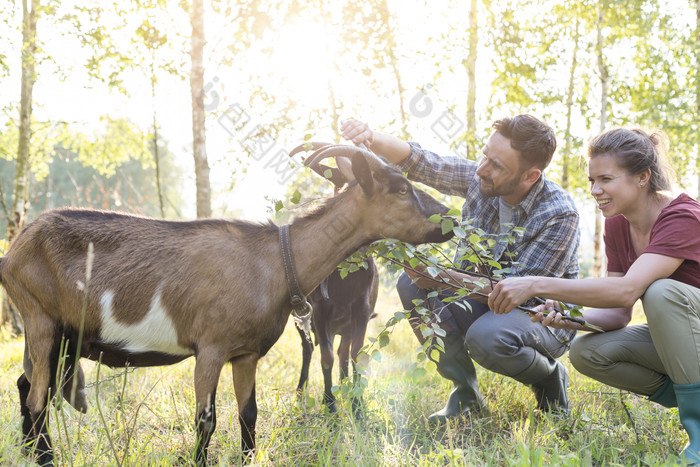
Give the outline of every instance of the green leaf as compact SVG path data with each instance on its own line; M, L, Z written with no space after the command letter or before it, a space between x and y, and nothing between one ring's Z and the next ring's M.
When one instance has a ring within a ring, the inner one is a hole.
M454 227L454 223L452 220L448 219L444 219L441 223L441 229L443 234L453 231Z
M384 334L379 337L379 342L380 348L387 346L390 342L390 339L388 335Z
M301 193L297 190L295 190L290 200L293 204L299 204L299 203L301 199Z
M430 266L426 268L426 270L429 275L434 278L438 276L440 272L440 269L436 267L432 266Z
M428 218L428 221L432 223L437 223L441 221L441 216L438 214L434 214Z
M279 200L275 202L275 212L277 212L281 211L284 207L283 202Z

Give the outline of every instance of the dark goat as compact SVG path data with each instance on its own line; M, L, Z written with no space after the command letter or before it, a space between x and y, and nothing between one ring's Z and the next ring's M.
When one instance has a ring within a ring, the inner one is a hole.
M335 270L322 284L309 295L308 300L313 307L312 328L315 338L315 344L319 346L321 354L321 362L324 384L323 400L330 413L337 411L335 397L332 392L332 371L334 363L333 347L334 337L338 334L342 337L338 346L339 372L340 381L348 377L349 362L351 358L353 365L353 377L358 354L363 345L368 321L375 316L374 310L378 293L378 278L377 269L372 256L366 259L367 268L362 268L342 278L339 271ZM314 346L302 329L297 327L301 337L303 358L300 377L297 388L297 394L301 396L309 374L309 368ZM337 195L347 182L339 169L317 163L311 166L314 171L330 181L334 186L334 190ZM313 143L297 147L289 153L291 157L305 149L321 150L330 146L328 143ZM357 415L361 400L352 398L353 413Z
M309 302L313 306L312 328L321 352L321 361L324 383L324 402L331 413L336 412L335 397L332 392L332 370L334 362L333 349L334 335L340 335L341 339L337 350L339 362L340 380L348 377L349 362L351 358L354 369L359 351L363 345L368 321L375 316L374 310L378 293L378 278L376 266L372 258L367 258L368 269L361 268L350 274L344 280L336 269L325 281L327 285L327 297L324 296L322 287L316 288L308 298ZM309 341L302 330L298 329L302 339L303 359L301 373L296 393L301 394L308 377L309 367L314 345ZM361 400L352 398L353 413L357 415Z
M1 283L23 318L28 357L18 383L24 442L34 447L41 465L53 464L53 451L48 431L47 403L55 393L61 341L67 338L66 381L80 367L72 368L76 356L98 360L111 367L138 367L170 364L195 356L194 378L196 402L196 462L205 464L208 445L216 426L216 390L223 365L231 363L244 455L254 452L257 411L255 392L257 362L281 336L292 309L282 245L290 244L285 258L293 257L298 287L304 295L315 289L348 255L375 240L390 237L413 243L440 242L448 238L429 217L448 208L410 184L397 168L388 165L369 152L349 147L332 147L312 156L310 164L335 156L350 178L356 179L341 194L326 201L318 210L299 217L284 229L273 224L221 220L167 221L103 211L63 209L45 212L21 231L0 263ZM91 279L86 281L89 246L94 248ZM81 327L84 331L80 348L77 337Z

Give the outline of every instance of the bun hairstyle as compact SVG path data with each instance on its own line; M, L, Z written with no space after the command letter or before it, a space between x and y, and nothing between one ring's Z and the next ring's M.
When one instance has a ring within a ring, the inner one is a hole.
M616 128L604 132L592 139L588 145L588 159L603 155L609 155L615 158L618 165L632 175L637 175L649 169L651 174L648 184L651 193L657 193L663 191L670 191L675 175L667 161L666 154L669 146L666 134L660 130L647 131L640 128L627 129L621 128Z

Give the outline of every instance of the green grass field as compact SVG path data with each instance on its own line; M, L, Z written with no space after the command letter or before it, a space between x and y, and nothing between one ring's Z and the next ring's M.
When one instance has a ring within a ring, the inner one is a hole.
M432 370L419 379L407 376L418 346L406 322L398 324L379 362L372 360L368 370L369 384L364 394L366 417L356 422L351 415L349 401L340 399L340 412L333 417L326 414L320 401L323 389L318 348L314 353L307 396L299 403L295 392L301 361L299 336L290 321L284 334L258 366L257 387L258 414L257 431L258 453L252 465L346 465L351 466L400 465L438 466L447 465L541 466L548 465L675 465L676 455L687 441L675 408L668 410L636 396L609 388L574 372L565 356L562 361L570 368L572 417L567 420L533 417L534 400L529 389L510 379L478 368L480 386L491 412L486 418L466 419L436 429L427 424L427 416L442 406L452 386ZM84 416L65 404L60 408L52 408L50 428L58 465L187 465L194 446L194 401L193 378L194 358L173 366L123 371L101 367L84 359L90 408ZM23 340L0 336L0 396L0 465L32 465L33 459L24 455L19 444L21 423L15 382L22 371ZM240 433L230 371L224 367L217 394L217 429L210 445L209 458L212 465L241 465ZM393 290L382 290L377 310L379 317L372 322L367 336L376 335L394 312L401 309Z

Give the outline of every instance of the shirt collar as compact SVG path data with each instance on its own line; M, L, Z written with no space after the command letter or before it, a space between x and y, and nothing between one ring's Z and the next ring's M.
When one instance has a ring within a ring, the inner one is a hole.
M544 172L542 172L538 180L535 182L526 196L518 205L522 208L524 212L528 215L532 209L541 192L543 191L546 179Z

